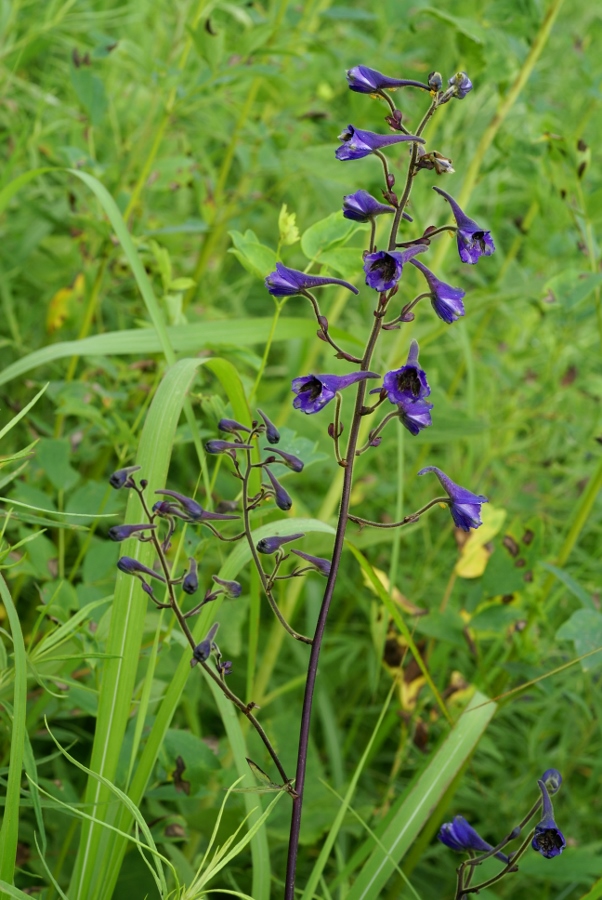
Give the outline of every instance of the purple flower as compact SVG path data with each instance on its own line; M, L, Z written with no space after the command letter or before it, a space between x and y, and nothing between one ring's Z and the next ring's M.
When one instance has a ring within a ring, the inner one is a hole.
M412 260L412 264L423 273L431 291L431 303L436 315L449 325L465 314L465 310L462 300L466 292L441 281L425 266L418 260Z
M546 785L542 779L538 783L542 794L543 804L543 815L541 820L535 827L534 836L532 840L532 848L548 859L558 856L562 853L566 846L566 841L562 833L558 828L555 822L552 803Z
M156 529L156 524L147 524L128 525L114 526L109 529L108 536L112 541L120 542L125 540L135 534L146 531Z
M300 473L304 467L303 461L297 457L293 455L277 449L269 447L271 448L263 448L271 454L276 454L282 458L282 463L288 468L297 473ZM267 463L272 462L277 462L276 458L272 456L266 460Z
M401 422L410 433L415 436L423 429L432 425L432 421L430 411L434 405L425 400L420 399L413 401L406 398L398 404L399 417Z
M147 575L160 581L165 583L165 578L137 560L131 557L123 556L117 562L117 568L124 573L136 576Z
M470 851L487 852L493 849L491 845L484 840L472 826L468 823L464 817L457 815L452 822L443 823L437 836L440 841L453 850L460 852ZM499 852L494 855L505 863L509 863L509 858L504 853Z
M165 489L155 491L155 494L166 495L175 499L178 506L172 503L158 502L153 507L153 511L160 515L175 515L185 521L192 522L217 521L231 520L241 518L236 515L229 515L207 511L196 501L177 492Z
M265 425L267 442L271 444L278 444L280 440L280 433L276 427L262 410L258 408L257 412L261 417Z
M418 364L419 345L414 339L411 343L406 364L399 369L388 372L383 378L383 386L391 403L396 404L407 402L413 403L417 400L421 400L430 395L431 391L424 371Z
M129 488L136 485L131 476L132 473L140 470L141 466L131 466L129 467L123 468L116 471L110 476L109 481L110 485L115 489L119 489L125 486Z
M451 500L450 509L455 525L465 531L478 528L482 524L480 519L481 505L489 500L481 495L477 495L453 482L448 476L435 466L428 466L419 471L417 475L422 475L428 472L434 472Z
M373 219L375 216L383 214L391 214L395 211L391 206L381 203L365 190L359 190L352 194L344 196L343 209L343 214L345 218L358 222L365 223Z
M286 511L290 510L292 506L292 499L266 465L265 470L274 490L274 497L276 504L281 510Z
M465 72L459 72L450 78L448 82L449 87L453 89L454 96L458 99L464 99L469 92L473 90L473 84Z
M219 627L219 623L214 623L204 640L199 643L194 649L193 653L193 657L190 664L192 668L199 663L205 663L215 646L213 639L215 636Z
M190 595L194 594L198 589L199 584L198 579L198 567L195 559L191 557L189 560L189 569L182 581L182 588L184 592Z
M331 567L331 561L323 558L317 557L296 549L292 549L292 552L309 563L318 571L323 575L327 577L330 575Z
M343 143L335 152L336 158L342 161L360 159L387 146L408 141L412 142L425 143L424 139L414 135L396 134L385 135L363 130L356 129L350 124L347 129L340 134L339 138Z
M345 376L327 375L311 375L299 377L292 381L292 390L297 395L293 402L293 407L307 414L317 413L335 397L336 392L342 390L355 383L370 378L379 378L377 374L370 372L357 372Z
M215 575L211 577L215 583L221 586L229 597L233 599L240 597L242 590L242 586L237 581L231 580L224 580Z
M437 186L433 186L433 190L442 195L450 204L457 226L457 243L461 262L475 265L480 257L492 255L495 250L495 246L491 237L490 231L485 230L473 220L468 217L450 195Z
M402 252L398 251L378 251L366 254L363 267L366 275L366 285L380 292L389 290L396 286L401 276L404 264L426 249L426 245L416 245Z
M410 86L418 87L429 91L429 86L418 81L401 79L395 79L384 75L376 70L363 66L356 66L347 71L347 77L351 91L367 94L377 94L384 89L391 90L395 90L401 87Z
M310 275L303 272L285 267L282 263L277 262L275 271L268 275L265 280L265 284L270 294L276 297L292 296L314 288L334 284L344 286L355 294L359 293L357 289L347 282L340 279Z
M235 452L239 450L248 450L253 449L253 445L228 441L217 439L206 441L205 446L206 452L210 454L217 454Z
M301 538L304 537L304 534L294 534L289 536L274 536L261 539L256 546L258 552L269 555L280 549L282 545Z
M555 769L548 769L542 774L541 781L545 784L549 794L552 795L558 791L563 781L561 773Z
M234 420L223 418L218 422L218 430L229 433L237 434L240 432L250 433L250 429L244 425Z

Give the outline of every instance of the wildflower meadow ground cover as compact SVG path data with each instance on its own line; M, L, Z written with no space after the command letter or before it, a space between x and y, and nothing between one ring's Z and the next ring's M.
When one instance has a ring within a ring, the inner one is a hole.
M78 900L238 897L256 900L465 900L469 897L592 900L602 897L601 732L602 343L601 14L596 4L564 0L492 0L483 4L310 0L306 3L205 0L15 0L0 6L2 168L0 172L0 534L0 897Z

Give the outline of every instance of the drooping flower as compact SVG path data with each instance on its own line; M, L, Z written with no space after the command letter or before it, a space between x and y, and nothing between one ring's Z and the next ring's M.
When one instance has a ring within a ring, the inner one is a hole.
M199 663L204 663L209 658L214 647L214 638L219 627L219 623L214 623L208 633L204 640L199 643L193 650L193 657L190 663L191 667L193 667Z
M112 541L120 542L125 540L132 536L145 531L156 529L157 525L146 523L144 524L128 525L114 526L109 529L108 536Z
M174 491L166 489L155 490L155 494L165 495L175 499L176 504L160 501L153 506L153 511L160 515L175 515L185 521L192 522L219 521L232 520L240 518L239 516L211 512L203 508L198 502L193 499Z
M392 289L398 282L402 274L404 264L426 249L426 245L416 245L404 251L378 251L366 254L363 267L366 275L366 284L377 291L382 292Z
M299 533L286 536L275 536L263 538L257 543L256 548L259 553L270 555L278 550L285 544L304 537L304 534Z
M110 485L115 489L119 489L125 487L132 487L135 483L131 477L132 473L140 470L141 466L132 466L123 468L116 471L110 476L109 481Z
M422 272L429 286L431 293L431 304L438 317L449 325L465 314L465 309L462 301L466 292L441 281L423 264L418 260L412 260L412 264Z
M235 452L239 450L249 450L254 448L251 444L238 443L217 439L213 439L205 442L205 449L208 454L217 454Z
M356 129L350 124L347 129L340 134L338 139L343 142L334 153L337 159L343 161L361 159L388 146L403 142L412 142L425 143L424 139L415 135L397 134L382 134Z
M265 280L265 284L270 294L276 297L292 296L315 288L334 284L345 287L357 295L359 290L344 280L329 277L315 276L289 268L278 262L276 266L276 270L268 275Z
M555 823L553 808L546 783L542 780L537 782L541 790L543 803L543 817L536 826L531 846L544 857L548 859L561 855L566 846L566 841L562 833Z
M304 469L304 464L302 460L292 454L280 450L272 447L263 449L272 454L276 454L282 458L282 464L296 473L300 473ZM277 461L273 456L271 461L269 458L266 462Z
M241 584L233 580L225 580L214 575L212 578L214 582L222 587L228 596L233 599L240 597L242 590Z
M271 483L274 493L274 500L279 509L286 511L290 510L292 506L292 499L286 490L282 486L278 480L273 474L270 469L266 465L265 471Z
M453 89L453 96L458 99L464 99L469 92L473 90L473 85L470 79L465 72L458 72L451 77L448 82L449 87Z
M425 371L418 365L419 345L414 339L411 343L406 363L398 369L389 371L383 378L383 387L390 402L396 404L407 402L413 403L417 400L421 400L430 395L431 390L427 380Z
M318 571L323 575L327 577L330 575L331 567L331 561L323 558L317 557L296 549L292 549L292 552L309 563Z
M488 498L481 495L477 495L453 482L448 476L435 466L428 466L419 471L418 475L423 475L429 472L435 472L442 486L450 498L450 511L454 522L457 527L465 531L478 528L482 524L480 516L482 504L488 502Z
M365 94L373 94L378 93L383 90L395 90L401 87L410 86L421 88L425 90L429 90L429 86L421 82L413 80L391 78L371 68L359 65L349 69L346 73L350 89L353 91Z
M292 381L292 389L296 396L293 402L293 407L307 414L317 413L335 397L337 391L342 390L359 381L371 378L379 378L377 374L370 372L356 372L345 376L329 375L311 375L299 377Z
M249 433L251 429L235 420L224 418L218 422L218 430L229 433L237 434L241 432Z
M189 569L182 581L182 588L184 592L190 595L194 594L198 589L199 584L198 579L198 568L196 560L193 557L189 557Z
M468 823L464 817L457 815L452 822L443 823L437 836L440 841L453 850L460 852L474 851L486 853L493 849L492 845L485 841L472 826ZM507 864L510 860L505 854L499 852L494 855Z
M399 417L401 422L408 431L415 437L423 429L432 425L432 420L430 412L434 405L423 399L413 400L405 399L398 404Z
M141 575L146 575L165 583L165 578L161 575L135 559L127 556L123 556L118 559L117 564L117 568L124 573L140 577Z
M343 215L347 219L363 223L367 222L382 214L390 214L394 213L393 207L380 202L368 192L364 190L359 190L354 193L344 196L343 209Z
M491 256L496 249L489 230L484 229L473 220L468 217L450 195L437 186L433 186L433 190L440 194L450 203L457 227L457 242L460 259L465 263L476 264L480 256Z
M262 410L258 408L257 412L261 417L265 425L266 431L266 438L270 444L278 444L280 440L280 433L276 427Z

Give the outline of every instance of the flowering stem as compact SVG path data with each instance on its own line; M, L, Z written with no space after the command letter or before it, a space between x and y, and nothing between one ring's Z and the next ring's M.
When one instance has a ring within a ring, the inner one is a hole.
M436 505L443 503L448 505L452 502L449 497L436 497L420 509L405 517L400 521L392 523L382 523L366 519L352 515L348 515L350 520L361 526L368 526L387 529L401 527L408 524L415 523L424 512ZM390 416L398 415L395 413Z
M363 446L356 451L356 457L361 455L373 446L373 442L379 435L388 423L390 421L398 416L398 412L394 411L385 416L378 426L369 433L368 440ZM349 516L350 519L354 520L353 516Z
M335 396L335 409L333 425L333 436L335 455L338 464L342 467L346 467L346 461L343 460L340 451L340 445L339 441L342 431L340 417L340 413L342 402L342 396L340 392L337 392Z
M387 160L383 153L375 149L374 154L380 159L383 166L385 178L385 183L388 192L390 190L389 183L389 172Z
M401 242L396 244L397 247L409 247L424 240L428 240L437 235L446 231L457 232L457 226L449 225L444 225L423 234L420 239L406 242Z
M317 322L319 326L318 336L336 350L339 358L343 358L350 362L358 364L362 362L359 358L349 354L336 344L330 336L328 332L328 326L323 324L324 318L321 313L317 299L308 289L303 292L310 301L314 310Z
M464 886L461 893L456 893L456 900L461 900L470 893L477 893L501 880L504 876L513 871L516 863L524 854L530 846L534 831L532 830L508 863L504 867L499 873L486 881L477 884L470 887ZM466 862L470 864L472 860Z

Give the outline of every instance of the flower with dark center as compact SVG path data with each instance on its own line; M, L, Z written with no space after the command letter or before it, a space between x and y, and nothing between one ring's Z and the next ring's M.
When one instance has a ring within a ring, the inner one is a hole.
M566 846L566 839L555 823L553 808L547 787L542 779L538 783L542 794L543 806L543 817L535 827L534 835L532 841L532 848L548 859L561 855Z
M347 282L340 279L312 275L286 267L278 261L275 271L268 275L265 280L265 284L270 294L276 297L293 296L318 287L330 285L340 285L347 288L355 294L359 293L358 289Z
M379 215L395 213L393 207L380 202L365 190L359 190L352 194L344 196L343 209L343 215L347 219L363 223L369 222Z
M119 489L124 487L131 487L135 486L135 482L131 477L132 473L139 471L141 467L137 465L123 468L116 471L110 476L109 481L110 485L115 489Z
M115 526L111 527L108 532L108 536L112 541L121 542L136 534L146 531L156 529L156 524L145 524L127 525Z
M210 657L214 644L213 640L219 627L219 623L214 623L204 640L199 643L194 649L193 653L193 657L190 663L191 667L193 667L199 663L204 663Z
M236 434L243 432L249 433L251 429L235 420L224 418L218 422L218 430L229 433Z
M351 90L357 92L365 94L378 94L383 90L395 90L401 87L410 86L421 88L425 90L429 90L429 86L421 82L412 80L390 78L375 70L365 66L356 66L347 71L347 79Z
M330 575L331 567L331 561L323 558L317 557L296 549L292 549L292 552L309 563L318 571L323 575L327 577Z
M165 489L155 491L156 494L169 496L174 498L181 508L183 512L178 512L173 504L168 504L169 509L167 511L162 503L158 503L153 506L153 511L160 515L176 515L186 521L191 522L217 521L232 520L240 518L238 515L229 515L207 511L196 501L177 492Z
M261 416L266 428L266 438L270 444L278 444L280 440L280 433L276 427L261 409L257 409L258 414Z
M227 441L218 439L214 439L206 442L205 447L206 452L210 454L218 454L235 452L241 450L252 450L254 445Z
M419 345L414 339L410 346L406 364L400 368L389 372L384 376L383 387L390 402L396 404L407 402L413 403L417 400L421 400L430 395L431 391L424 370L418 365Z
M452 822L444 823L441 827L437 836L440 841L453 850L460 852L476 851L479 852L488 852L493 849L492 845L485 841L472 826L468 823L464 817L457 815ZM507 864L510 859L504 854L499 852L494 855Z
M404 426L414 437L423 429L432 425L432 421L430 411L434 405L425 400L421 399L413 401L406 398L398 404L399 419Z
M416 245L402 252L398 251L378 251L366 254L363 267L366 275L366 284L379 292L387 291L396 286L401 276L404 264L410 260L419 253L427 249L425 245Z
M418 260L412 260L412 264L422 272L428 284L431 294L431 304L438 317L449 325L465 314L465 309L462 301L466 292L441 281L425 266Z
M165 583L165 578L137 560L131 557L123 556L118 559L117 564L117 568L124 573L136 576L146 575Z
M438 187L433 185L433 190L442 195L450 203L457 227L457 245L460 258L464 263L475 264L481 256L491 256L496 249L489 230L484 229L465 214L456 202L449 194Z
M311 375L299 377L292 381L292 389L296 396L293 402L293 407L307 414L317 413L334 398L337 392L344 389L357 382L370 378L379 378L377 374L370 372L357 372L345 376L327 375Z
M477 495L453 482L448 476L435 466L428 466L419 471L417 475L423 475L429 472L435 472L442 486L447 493L451 501L450 506L450 511L454 522L457 527L465 531L478 528L482 524L480 516L482 504L487 503L489 499L481 495Z
M275 536L263 538L257 543L256 548L259 553L270 555L277 551L285 544L302 538L305 535L299 533L287 536Z
M195 594L199 586L198 577L198 568L196 560L190 556L189 561L189 569L182 581L182 588L184 592L190 595Z
M222 587L227 595L229 597L233 599L240 597L242 590L242 586L237 581L231 580L224 580L214 575L212 577L214 582Z
M395 134L385 135L363 130L356 129L350 124L347 129L340 134L338 139L343 142L334 153L337 159L343 161L361 159L388 146L403 142L410 142L425 143L424 139L415 135Z
M473 88L473 84L465 72L458 72L449 79L448 84L450 88L453 88L453 96L458 99L464 99Z
M282 458L282 464L296 473L300 473L304 469L304 464L302 460L292 454L270 447L271 448L262 448L271 454L276 454ZM273 456L272 459L265 460L266 462L277 461Z
M555 769L548 769L542 774L541 781L545 784L549 794L552 795L558 791L563 781L561 773Z
M292 506L292 499L267 466L266 465L265 471L273 487L275 503L281 510L286 511L290 510Z

